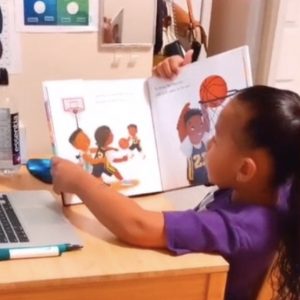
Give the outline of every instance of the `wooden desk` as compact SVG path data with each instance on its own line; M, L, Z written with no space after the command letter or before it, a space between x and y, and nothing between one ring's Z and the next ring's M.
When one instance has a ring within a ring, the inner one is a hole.
M98 222L83 204L63 208L65 214L70 220L86 244L82 250L65 253L59 257L16 260L0 262L0 300L64 300L68 299L77 300L91 299L111 300L128 299L132 300L179 299L200 299L223 299L225 285L228 269L228 263L220 256L200 254L190 254L176 257L165 251L148 250L131 247L120 242L105 228ZM47 189L52 191L51 186L40 183L23 170L13 178L0 178L0 190L25 189ZM136 201L144 207L155 210L171 209L169 202L161 194L131 200Z

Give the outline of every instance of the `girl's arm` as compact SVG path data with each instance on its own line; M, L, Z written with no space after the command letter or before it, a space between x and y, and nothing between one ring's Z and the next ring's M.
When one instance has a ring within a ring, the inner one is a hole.
M53 185L54 191L58 193L63 192L73 193L79 196L98 220L121 240L130 244L143 247L166 248L166 239L164 229L164 218L162 212L152 212L143 209L135 202L129 198L120 194L104 184L97 178L86 172L79 166L69 161L57 157L52 159L52 165Z

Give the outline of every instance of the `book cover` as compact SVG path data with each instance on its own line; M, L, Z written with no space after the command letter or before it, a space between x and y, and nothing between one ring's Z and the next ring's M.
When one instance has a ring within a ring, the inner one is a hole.
M207 176L205 164L206 143L214 133L214 125L222 108L239 89L252 85L248 48L242 47L185 66L173 81L154 77L147 79L93 80L73 80L47 81L43 83L45 103L53 147L54 154L81 164L86 171L101 179L109 186L128 196L145 194L170 190L191 185L207 184ZM64 205L79 203L80 199L72 195L64 195Z

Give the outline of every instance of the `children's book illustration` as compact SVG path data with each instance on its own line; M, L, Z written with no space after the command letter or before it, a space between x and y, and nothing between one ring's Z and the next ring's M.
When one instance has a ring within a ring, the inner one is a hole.
M203 141L203 137L205 133L209 133L209 124L208 115L204 106L202 110L195 108L189 108L190 103L186 103L181 112L178 120L177 127L179 139L182 145L182 150L187 158L187 179L189 184L193 185L204 184L208 184L208 180L207 173L205 165L205 160L206 146Z
M89 170L89 165L93 165L103 160L94 157L97 150L97 148L92 148L90 147L91 143L89 136L80 128L78 128L74 131L73 131L69 138L69 141L72 146L76 149L80 151L75 157L77 158L79 162L83 165L86 170Z
M221 110L237 91L248 86L252 85L252 77L249 56L247 47L240 47L190 64L182 69L178 76L171 81L155 77L151 77L148 81L154 130L156 138L162 184L166 191L183 185L206 184L207 180L205 168L205 155L208 141L214 134L216 121Z
M68 112L74 115L74 118L76 123L76 127L79 128L78 115L79 114L85 110L84 101L85 100L81 97L70 97L66 98L62 98L62 102L64 111Z
M71 134L69 138L70 145L81 152L75 156L87 171L92 170L91 173L96 177L101 177L102 173L108 176L113 176L122 182L123 177L117 169L112 164L112 162L116 163L129 160L127 154L119 158L114 157L110 161L109 156L110 151L118 151L118 149L110 146L113 141L113 134L109 126L104 125L97 127L94 134L96 147L91 147L91 141L89 136L79 127L78 114L84 111L84 98L64 98L62 99L64 111L71 112L74 116L76 123L76 129Z
M136 124L129 124L127 127L129 136L128 137L128 148L131 152L131 157L135 156L134 155L134 152L137 151L144 159L145 157L145 156L143 152L140 138L138 136L138 128Z
M92 164L92 174L96 177L101 177L103 173L109 176L113 176L120 181L122 184L129 185L135 181L131 181L124 179L120 172L112 163L119 163L124 162L128 160L128 156L124 155L117 157L110 153L118 152L118 148L112 147L111 145L113 141L114 137L111 130L108 126L104 125L97 128L94 134L97 146L97 149L95 154L95 158L98 162Z
M252 84L248 51L248 47L241 47L194 63L184 67L174 81L152 77L148 79L100 80L68 80L43 82L46 108L54 149L56 154L79 163L89 172L120 192L129 195L136 195L163 191L191 185L208 184L205 162L208 141L214 134L214 127L220 111L237 91ZM79 202L73 198L67 204ZM73 103L69 100L66 106L65 99L73 99Z
M178 134L181 145L181 150L187 158L187 179L190 185L209 184L205 164L205 156L207 147L206 143L208 141L204 139L205 134L209 134L211 125L216 124L218 113L225 103L225 99L229 98L238 91L235 89L228 91L226 80L222 77L218 75L210 75L201 82L199 90L199 108L190 108L190 104L189 102L185 104L180 113L177 125Z

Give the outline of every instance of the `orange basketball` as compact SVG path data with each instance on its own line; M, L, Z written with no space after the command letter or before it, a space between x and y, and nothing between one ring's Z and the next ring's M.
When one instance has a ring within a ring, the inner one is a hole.
M121 149L127 149L129 147L129 143L127 139L125 138L120 138L119 141L119 145Z
M221 76L216 75L212 75L208 77L201 83L200 90L200 99L202 103L206 103L209 107L216 107L220 105L225 99L228 91L226 82L225 81Z

